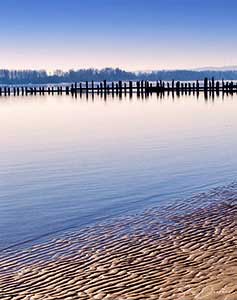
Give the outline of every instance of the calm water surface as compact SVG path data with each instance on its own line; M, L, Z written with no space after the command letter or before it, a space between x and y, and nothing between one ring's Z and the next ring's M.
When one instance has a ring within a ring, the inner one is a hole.
M69 96L0 97L0 249L29 240L37 241L44 236L53 236L100 221L127 214L133 214L148 208L157 206L190 196L201 191L206 191L210 188L235 181L237 173L237 141L236 137L237 127L237 96L228 96L205 101L201 94L198 99L194 96L183 96L173 99L170 95L160 99L153 95L147 99L129 98L117 99L108 97L106 102L98 95L93 100L85 97L74 99Z

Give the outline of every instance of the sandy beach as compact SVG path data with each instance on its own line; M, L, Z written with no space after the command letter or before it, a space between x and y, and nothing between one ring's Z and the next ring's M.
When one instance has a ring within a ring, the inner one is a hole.
M237 262L236 239L236 215L237 207L234 195L229 195L225 192L215 191L210 197L219 199L212 204L208 202L200 208L197 202L205 200L205 195L198 195L189 206L195 209L180 209L177 214L177 207L160 210L152 209L141 215L126 218L107 224L103 224L78 232L74 232L67 236L34 246L26 250L19 251L15 249L4 251L0 256L0 299L23 300L40 299L44 300L100 299L132 300L153 299L176 299L189 300L193 299L210 300L216 299L231 300L237 299Z

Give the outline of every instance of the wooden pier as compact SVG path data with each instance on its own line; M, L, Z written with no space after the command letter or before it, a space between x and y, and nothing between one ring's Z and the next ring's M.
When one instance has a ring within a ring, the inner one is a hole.
M203 92L206 95L211 93L214 94L225 93L229 94L237 93L237 83L225 81L215 81L214 78L210 79L206 78L202 81L189 82L173 81L166 82L161 80L155 82L143 81L127 81L109 82L105 81L98 83L86 81L87 82L78 82L68 85L52 85L42 86L38 85L32 86L10 86L0 87L0 96L7 96L42 95L47 94L52 95L57 94L59 95L64 94L68 95L73 94L105 94L120 95L127 94L131 95L135 93L137 94L166 93L164 92L180 94L197 93Z

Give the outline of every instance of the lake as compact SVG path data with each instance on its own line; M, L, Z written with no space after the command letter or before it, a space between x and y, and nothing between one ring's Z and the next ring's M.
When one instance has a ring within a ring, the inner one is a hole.
M187 197L235 181L237 173L237 141L236 137L237 127L237 95L205 100L202 93L199 97L184 95L175 98L165 95L162 99L155 94L143 99L133 95L133 99L108 96L106 101L99 96L89 97L54 96L0 97L0 104L0 245L0 250L15 245L23 247L27 242L36 243L43 239L51 238L64 233L128 214L132 215L153 207L158 207L174 201L184 201Z

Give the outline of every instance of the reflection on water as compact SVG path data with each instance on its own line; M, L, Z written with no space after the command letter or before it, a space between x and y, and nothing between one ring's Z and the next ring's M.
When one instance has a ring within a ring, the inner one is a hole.
M22 241L33 240L43 236L54 235L58 232L82 227L100 220L108 220L112 217L142 211L148 208L170 203L207 189L234 181L237 173L237 162L235 155L237 144L235 137L237 126L236 112L237 106L237 95L231 95L206 98L202 92L198 97L190 95L155 94L144 97L130 96L116 97L100 95L76 97L62 96L42 96L4 97L0 98L0 222L0 247L4 248Z

